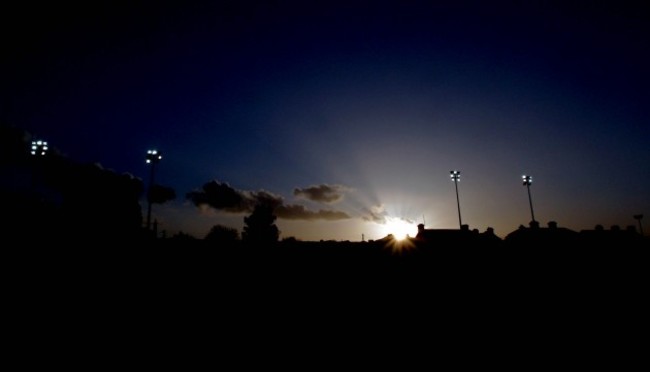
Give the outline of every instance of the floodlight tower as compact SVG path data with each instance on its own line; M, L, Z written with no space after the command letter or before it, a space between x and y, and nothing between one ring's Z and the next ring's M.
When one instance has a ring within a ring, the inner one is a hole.
M146 221L147 230L150 230L151 224L152 197L151 193L154 185L155 170L156 166L162 158L162 154L158 151L154 149L155 150L148 150L146 157L146 163L151 165L150 180L148 188L148 202L147 223Z
M452 180L455 184L456 195L457 199L458 214L459 222L459 228L463 229L462 228L462 224L460 207L458 189L458 183L460 180L460 171L459 171L454 170L450 171L450 176Z
M530 189L530 185L532 184L532 176L523 175L522 177L523 185L527 187L528 194L530 207L531 213L532 221L535 222L534 212L533 211L533 207Z

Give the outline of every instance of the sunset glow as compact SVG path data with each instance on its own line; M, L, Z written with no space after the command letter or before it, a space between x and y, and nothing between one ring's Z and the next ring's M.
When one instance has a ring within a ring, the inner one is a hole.
M72 2L66 7L57 2L14 2L5 10L0 111L1 186L15 206L5 221L25 212L28 225L36 217L46 221L56 219L49 209L67 213L104 235L113 230L105 223L131 221L160 238L188 235L201 240L218 224L244 233L245 221L259 205L271 206L280 240L370 242L392 235L400 243L416 236L418 222L430 230L489 230L501 239L531 222L579 231L601 226L648 231L647 221L632 217L650 213L650 126L647 88L650 84L650 23L640 9L623 2L498 2L379 1L361 2L259 1L202 1L198 2L104 2L100 10ZM176 196L150 206L150 190L158 188ZM107 208L124 209L124 214L109 215ZM42 212L33 211L30 205L48 207Z
M401 241L409 237L413 237L417 234L417 229L415 225L403 219L399 218L391 217L387 217L387 218L384 230L386 235L391 234L397 241Z

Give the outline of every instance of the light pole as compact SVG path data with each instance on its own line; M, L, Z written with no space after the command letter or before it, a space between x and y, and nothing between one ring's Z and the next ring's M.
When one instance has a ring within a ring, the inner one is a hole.
M641 236L643 236L643 230L641 221L643 217L643 214L639 214L632 217L637 220L638 220L639 228Z
M156 150L148 150L146 157L146 163L151 165L150 180L148 190L148 201L147 224L147 230L150 230L151 222L152 197L151 193L154 183L155 168L162 158L162 154Z
M528 187L527 188L528 194L530 207L532 220L534 222L536 222L534 216L532 200L530 190L530 186L532 183L532 176L523 175L522 177L523 185Z
M31 146L31 155L36 156L45 156L48 150L48 145L46 141L38 140L33 140Z
M30 153L33 159L35 159L34 167L31 172L31 192L36 196L38 193L38 186L42 180L41 178L45 177L44 170L44 161L45 163L47 153L49 149L47 141L39 140L32 140L31 142Z
M450 176L452 180L455 184L456 195L457 199L458 214L459 222L459 226L462 230L462 224L460 207L458 189L458 183L460 180L460 171L452 170L454 171L450 171Z

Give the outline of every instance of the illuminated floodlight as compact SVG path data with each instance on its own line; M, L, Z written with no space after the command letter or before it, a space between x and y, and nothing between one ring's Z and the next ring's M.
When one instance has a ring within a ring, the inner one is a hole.
M455 170L451 170L453 171L450 171L450 177L455 184L456 195L457 199L458 214L459 222L459 226L462 230L462 223L460 207L458 189L458 183L460 180L460 171Z
M162 159L162 155L159 151L155 150L148 150L147 152L146 159L146 163L148 164L152 163L156 163L160 161Z
M162 154L157 150L151 149L147 150L146 161L147 164L151 164L150 180L148 188L148 199L147 224L147 229L150 229L151 223L152 196L151 193L154 185L154 181L156 164L158 164L162 158Z
M45 141L39 140L35 140L31 142L31 147L30 151L31 155L36 156L45 156L49 148L47 142Z
M532 176L524 175L522 177L523 185L527 187L528 194L532 221L535 222L532 200L530 189L530 185L532 184Z

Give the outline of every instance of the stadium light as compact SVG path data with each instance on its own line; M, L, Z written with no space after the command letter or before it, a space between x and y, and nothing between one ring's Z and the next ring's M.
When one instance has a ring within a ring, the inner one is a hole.
M527 187L528 194L530 207L532 220L534 223L535 221L534 213L530 189L530 185L532 184L532 176L523 175L522 177L523 185Z
M458 189L458 183L460 180L460 171L455 170L451 170L453 171L450 171L450 176L452 180L455 184L456 195L457 199L458 214L459 222L459 228L463 229L462 228L462 224L460 207Z
M45 156L48 150L48 144L46 141L38 140L33 140L31 144L31 152L30 150L31 155L36 156Z
M152 149L147 151L146 159L146 163L151 165L150 180L148 190L148 200L147 223L146 221L147 230L150 230L151 226L152 197L151 193L153 189L154 184L155 170L156 166L162 158L162 154L158 150Z

